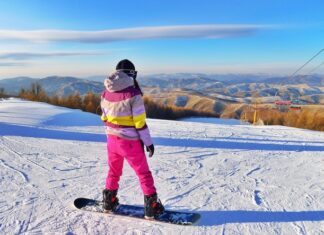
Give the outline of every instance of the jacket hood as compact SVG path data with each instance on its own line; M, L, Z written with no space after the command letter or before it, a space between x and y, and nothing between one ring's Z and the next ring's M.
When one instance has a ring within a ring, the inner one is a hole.
M109 92L112 92L119 91L131 86L134 86L134 82L132 78L130 77L125 73L121 71L116 71L109 75L107 79L105 79L104 84L106 88Z

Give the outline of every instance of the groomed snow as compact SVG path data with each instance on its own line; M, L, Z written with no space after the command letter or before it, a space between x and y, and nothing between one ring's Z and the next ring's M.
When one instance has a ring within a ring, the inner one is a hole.
M106 158L106 140L103 127L98 116L80 111L56 107L48 104L11 99L0 101L0 234L174 234L324 234L324 133L278 126L264 126L232 125L179 121L147 120L157 149L155 155L149 162L161 200L168 209L200 212L202 218L197 226L180 226L114 216L82 212L72 207L73 200L78 197L87 197L100 199L107 171ZM120 202L142 206L143 198L137 178L126 163L119 191Z

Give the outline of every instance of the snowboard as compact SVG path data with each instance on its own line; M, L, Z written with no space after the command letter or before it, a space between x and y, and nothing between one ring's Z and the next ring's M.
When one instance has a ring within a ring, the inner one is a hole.
M124 216L142 219L144 219L147 221L155 221L168 223L182 225L192 225L196 223L200 218L200 214L196 213L188 212L178 212L169 210L165 210L165 212L151 220L144 218L144 207L124 204L119 204L115 211L111 212L104 212L102 205L102 201L85 198L78 198L74 200L74 205L76 208L84 211L101 213L113 215Z

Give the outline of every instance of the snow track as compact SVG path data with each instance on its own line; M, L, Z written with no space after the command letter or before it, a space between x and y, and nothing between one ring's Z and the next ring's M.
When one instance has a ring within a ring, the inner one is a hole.
M149 162L160 197L168 209L196 211L203 215L198 226L176 226L107 215L84 213L73 208L72 203L76 197L90 197L99 200L104 185L107 169L105 135L97 116L79 111L60 108L45 104L11 99L0 102L0 234L191 234L324 234L324 133L276 126L261 127L190 122L195 120L179 121L147 120L156 146L156 154ZM129 166L125 163L123 176L120 183L119 197L121 202L140 205L144 202L137 178ZM73 122L79 118L86 124L88 119L89 126L78 126Z

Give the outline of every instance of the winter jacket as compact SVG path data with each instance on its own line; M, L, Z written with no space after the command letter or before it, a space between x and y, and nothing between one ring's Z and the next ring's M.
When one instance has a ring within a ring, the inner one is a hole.
M101 104L102 114L101 118L105 123L106 131L107 135L114 135L123 138L133 140L141 139L146 146L153 144L148 127L146 124L146 113L142 97L140 91L134 85L134 80L125 73L121 71L116 71L107 78L104 82L106 89L102 94L101 99Z

